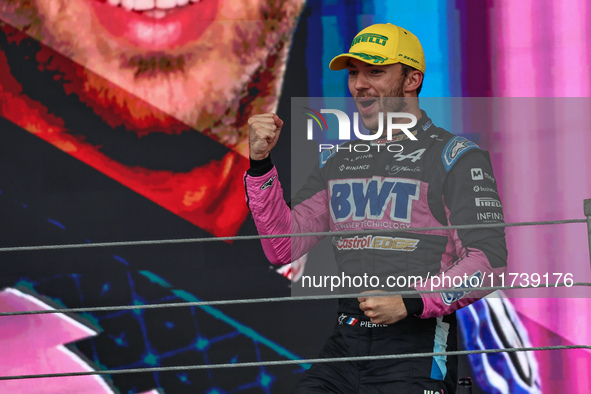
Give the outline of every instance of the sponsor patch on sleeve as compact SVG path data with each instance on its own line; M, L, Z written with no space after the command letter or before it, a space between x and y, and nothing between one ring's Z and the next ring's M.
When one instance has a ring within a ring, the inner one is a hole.
M470 141L463 137L459 136L454 136L446 145L442 153L442 160L446 171L449 172L450 170L458 159L467 152L473 149L480 149L476 144Z
M335 155L337 152L337 147L334 147L327 150L323 150L320 154L319 161L319 168L323 168L323 167L331 157Z
M273 184L277 176L278 175L275 175L270 178L261 186L260 190L264 190L273 186Z
M455 302L462 298L471 292L471 290L481 287L483 276L481 271L477 271L477 272L466 278L462 283L462 284L451 289L452 291L441 293L442 300L446 305L450 305Z

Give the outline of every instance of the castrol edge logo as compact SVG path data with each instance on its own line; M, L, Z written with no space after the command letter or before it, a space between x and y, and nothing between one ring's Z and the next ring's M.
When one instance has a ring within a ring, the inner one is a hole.
M360 250L364 249L385 250L401 251L410 252L416 250L419 240L406 238L381 236L376 236L369 235L362 237L356 236L351 238L333 237L333 243L338 250Z

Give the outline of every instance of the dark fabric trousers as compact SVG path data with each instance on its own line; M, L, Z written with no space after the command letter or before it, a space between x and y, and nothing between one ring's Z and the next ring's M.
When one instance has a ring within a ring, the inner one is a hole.
M434 357L421 357L383 360L321 363L314 364L304 375L293 392L297 394L323 393L364 394L384 393L423 394L452 394L456 392L457 378L457 357L447 357L445 364L446 371L442 380L433 378ZM391 326L370 328L362 327L361 320L364 316L357 316L358 320L355 325L346 324L343 320L337 324L333 333L320 353L318 358L325 358L433 352L437 321L433 319L421 319L411 316ZM454 315L444 318L450 322L447 338L447 351L457 350L457 332Z

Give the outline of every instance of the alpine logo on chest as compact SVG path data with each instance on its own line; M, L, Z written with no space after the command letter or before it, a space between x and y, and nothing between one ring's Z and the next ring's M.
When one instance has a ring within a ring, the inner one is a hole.
M370 179L350 179L329 181L330 209L332 220L336 223L349 220L362 221L366 219L384 220L384 216L389 209L389 215L385 218L395 221L410 223L413 202L419 199L420 189L420 181L401 178L381 177L375 176Z

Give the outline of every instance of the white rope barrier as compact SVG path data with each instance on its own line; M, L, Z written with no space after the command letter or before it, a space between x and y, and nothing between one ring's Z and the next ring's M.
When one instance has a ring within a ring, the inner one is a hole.
M13 252L68 249L87 248L115 247L134 246L161 245L205 242L255 240L277 238L292 238L299 237L339 235L350 235L359 234L359 231L349 231L333 231L291 234L267 235L253 235L221 237L211 237L195 238L173 239L130 241L74 244L5 247L0 248L0 253L5 252ZM414 232L438 230L451 230L472 229L495 228L524 226L549 225L579 223L586 223L588 219L568 219L566 220L544 221L505 223L475 224L429 227L422 227L403 229L373 230L371 232L377 234L399 232Z
M248 304L280 302L303 301L311 301L331 299L353 298L364 297L377 297L414 295L423 294L446 293L456 291L466 291L466 289L448 289L420 290L406 290L389 292L369 293L336 294L324 295L259 298L190 302L135 305L69 308L42 310L0 312L0 317L5 316L33 315L44 314L67 313L102 312L128 310L172 308L179 307L193 307ZM576 282L569 285L561 283L555 285L525 286L500 286L471 288L468 290L477 291L514 290L520 289L570 287L591 287L591 282Z
M582 349L587 349L591 350L591 346L583 345L563 346L525 347L517 348L495 349L469 350L444 352L417 353L369 356L360 356L329 358L321 358L294 360L284 360L253 362L217 364L157 367L111 370L91 371L62 373L0 376L0 380L34 379L39 378L50 378L95 375L105 375L139 373L165 372L210 369L216 369L250 367L275 366L301 364L324 363L339 362L362 361L391 360L396 359L441 356L456 356L474 354L530 351L559 350Z

